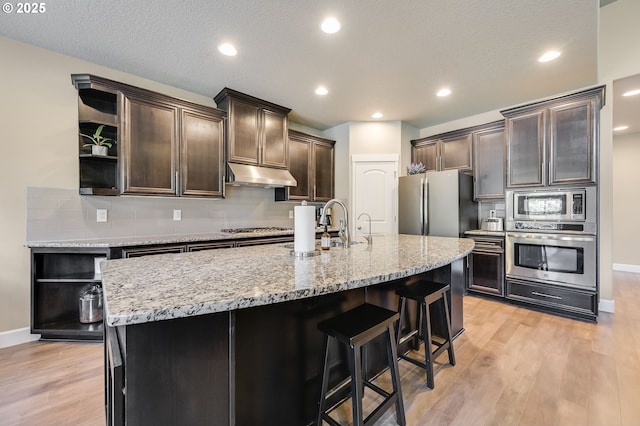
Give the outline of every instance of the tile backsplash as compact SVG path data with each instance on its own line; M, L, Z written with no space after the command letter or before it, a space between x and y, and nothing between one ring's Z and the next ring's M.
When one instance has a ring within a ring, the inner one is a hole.
M288 213L297 203L275 202L273 189L226 186L226 199L210 199L170 197L120 196L113 197L97 196L80 196L77 189L34 187L27 187L27 241L43 241L79 239L110 238L138 236L189 234L217 232L221 229L254 226L272 226L293 227L293 219L289 218ZM105 209L109 212L107 222L96 222L97 209ZM173 221L173 210L181 210L182 221Z
M490 210L496 210L496 217L502 218L506 218L506 213L505 202L502 200L493 200L489 201L482 201L479 203L478 214L478 223L480 224L482 219L489 217Z

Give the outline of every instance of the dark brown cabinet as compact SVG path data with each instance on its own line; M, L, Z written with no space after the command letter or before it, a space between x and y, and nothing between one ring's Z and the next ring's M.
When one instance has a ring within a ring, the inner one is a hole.
M176 195L178 129L178 110L175 106L157 99L144 98L134 95L125 95L123 107L123 137L121 143L122 157L124 166L122 192L126 194L143 194Z
M298 183L297 187L275 188L275 201L298 200L325 202L334 197L335 155L335 141L326 139L296 131L289 130L289 153L290 165L289 170Z
M118 182L118 142L120 138L119 103L119 93L116 86L108 80L96 78L86 75L72 75L72 82L78 91L78 129L79 151L79 190L80 194L115 195L119 193ZM109 139L110 148L106 145L107 151L106 155L99 155L92 152L92 144L90 137L96 134L101 125L100 136Z
M504 151L505 147L504 122L502 121L494 126L489 126L485 129L477 131L473 133L473 149L474 165L473 169L474 183L474 198L475 200L504 198L505 181L504 172Z
M457 169L465 171L472 171L472 134L465 129L411 141L413 147L412 152L412 161L417 163L421 162L425 165L426 171L436 171Z
M568 184L589 184L597 182L596 170L599 133L599 113L604 101L604 85L562 97L501 111L506 118L507 158L507 187L542 186Z
M214 116L206 111L202 111L190 109L181 109L181 118L180 193L184 196L199 196L222 197L224 193L224 120L218 116Z
M31 333L40 334L42 339L98 340L102 339L103 331L102 321L91 323L84 323L80 322L79 300L82 293L93 285L101 283L101 279L96 270L96 259L108 259L107 249L69 249L65 248L55 249L33 249L31 251Z
M81 138L80 173L80 194L118 195L125 194L175 196L224 197L224 161L225 134L224 123L226 112L102 78L86 74L73 74L72 79L79 92L79 121L80 133L94 132L100 124L105 124L102 135L118 141L109 149L108 156L95 156L83 151Z
M290 109L245 94L226 87L213 98L219 108L228 111L228 147L227 151L228 161L240 163L286 169L289 165L288 156L288 115Z
M466 235L475 241L475 246L472 252L468 266L469 270L468 291L499 296L504 296L504 237L478 236L472 236Z

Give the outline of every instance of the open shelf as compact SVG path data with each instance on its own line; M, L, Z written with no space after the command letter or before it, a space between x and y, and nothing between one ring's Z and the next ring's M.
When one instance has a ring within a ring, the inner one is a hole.
M98 340L102 339L104 328L103 321L92 323L82 323L78 320L62 320L60 321L43 324L33 328L33 333L42 335L42 339L53 339L58 340L63 339L81 339Z

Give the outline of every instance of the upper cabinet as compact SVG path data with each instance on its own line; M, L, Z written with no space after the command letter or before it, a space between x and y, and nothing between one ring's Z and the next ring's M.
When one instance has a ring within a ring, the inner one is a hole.
M426 171L435 171L457 169L465 171L472 171L472 134L465 129L461 130L411 141L412 145L412 161L417 163L421 162L426 167Z
M219 108L228 111L228 161L246 164L286 169L289 165L288 154L288 121L287 117L290 109L245 94L225 87L214 99Z
M335 141L292 130L289 130L289 152L290 166L289 170L298 183L296 187L275 188L275 201L300 200L326 202L334 197L334 181L335 171L334 161Z
M504 198L505 181L504 172L505 168L504 161L505 139L504 121L500 121L486 126L486 128L473 132L473 143L474 165L473 173L474 179L474 199L478 200L487 199L495 199Z
M226 112L91 75L72 75L72 79L79 92L79 121L80 133L89 132L99 124L108 120L110 124L102 128L102 134L114 140L105 158L80 151L80 193L85 194L125 194L212 197L224 197L224 123Z
M604 101L604 85L558 98L501 111L506 118L507 156L507 187L558 185L567 184L589 184L597 182L596 160L599 144L599 113Z

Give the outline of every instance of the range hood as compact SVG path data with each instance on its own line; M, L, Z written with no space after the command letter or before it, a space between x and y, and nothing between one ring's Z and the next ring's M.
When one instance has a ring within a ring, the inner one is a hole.
M229 178L229 183L234 185L253 186L270 188L290 186L297 186L297 182L288 170L284 169L279 169L228 162Z

